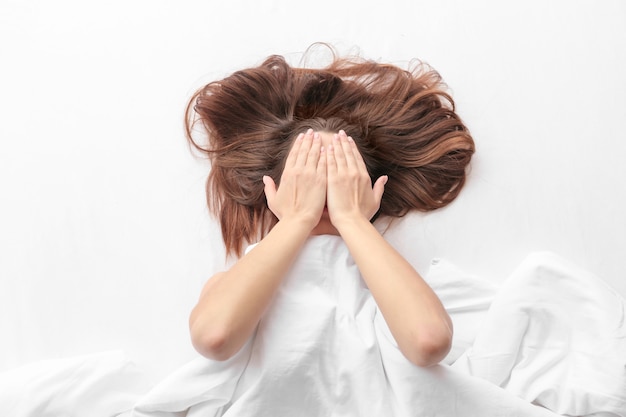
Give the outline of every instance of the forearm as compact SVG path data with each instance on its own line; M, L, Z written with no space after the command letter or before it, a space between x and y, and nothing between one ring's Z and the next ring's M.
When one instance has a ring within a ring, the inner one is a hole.
M379 233L364 217L356 217L337 226L378 306L403 354L416 365L427 366L437 363L449 352L452 336L452 322L437 296L417 272Z
M273 297L275 292L300 250L309 233L309 227L299 221L280 221L256 247L237 262L231 269L212 278L205 286L199 300L190 317L190 327L193 343L197 350L205 356L220 360L226 359L234 354L244 345L255 329L260 319Z

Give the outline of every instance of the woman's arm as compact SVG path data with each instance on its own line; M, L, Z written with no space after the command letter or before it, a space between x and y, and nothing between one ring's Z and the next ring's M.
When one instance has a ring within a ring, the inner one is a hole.
M226 360L239 351L252 334L275 292L314 226L318 223L323 210L326 196L326 158L320 158L321 142L319 136L310 131L296 139L288 157L278 191L271 177L264 177L266 195L270 209L278 216L279 221L263 240L228 271L216 274L206 284L197 303L190 316L190 331L193 344L197 351L207 357L218 360Z
M333 139L333 146L329 148L327 154L328 176L328 207L331 221L344 240L403 354L413 363L419 366L429 366L440 362L450 350L452 338L452 322L437 296L410 264L390 245L383 238L369 221L378 208L382 197L386 177L379 178L374 185L373 189L363 161L353 141L342 132Z

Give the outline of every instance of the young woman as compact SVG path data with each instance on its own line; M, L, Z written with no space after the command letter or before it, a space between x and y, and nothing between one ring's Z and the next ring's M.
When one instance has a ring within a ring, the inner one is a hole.
M227 251L239 258L232 267L209 278L190 317L191 338L198 353L218 361L230 361L235 356L246 355L232 403L236 405L240 398L279 395L287 390L292 397L311 404L334 403L353 392L385 386L384 357L379 346L384 342L393 344L406 357L406 366L428 367L444 359L450 348L453 331L451 321L440 301L418 273L383 237L372 223L379 217L399 217L411 210L432 210L449 204L460 192L474 148L472 137L455 112L452 98L444 91L439 74L422 65L411 71L370 61L337 59L324 69L292 68L282 57L272 56L258 67L239 71L224 79L209 84L195 93L187 108L187 137L196 148L210 157L212 167L207 182L207 201L212 212L219 218ZM194 138L193 129L198 123L206 134L206 143ZM256 242L245 251L243 246Z

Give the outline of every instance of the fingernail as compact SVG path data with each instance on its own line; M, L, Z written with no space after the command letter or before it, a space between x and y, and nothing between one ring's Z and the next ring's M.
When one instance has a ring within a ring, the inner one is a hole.
M309 135L313 133L313 129L311 128L309 128L306 133L308 134L306 135Z
M315 132L314 135L314 139L316 140L320 139L320 134L317 132Z
M304 137L304 133L300 133L297 137L297 140L302 140Z
M347 136L349 137L347 138L349 142L353 142L353 138L351 136Z
M339 134L343 136L347 135L346 134L344 130L342 128L340 131L339 129Z

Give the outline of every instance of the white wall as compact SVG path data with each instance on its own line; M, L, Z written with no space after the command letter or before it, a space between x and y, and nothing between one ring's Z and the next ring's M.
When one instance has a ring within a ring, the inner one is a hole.
M409 216L388 234L422 271L433 256L446 257L467 270L501 282L531 250L551 249L593 271L626 296L626 186L626 130L626 3L619 1L430 1L348 2L321 0L315 2L265 1L111 1L99 3L76 1L0 0L0 370L34 360L122 348L159 378L195 355L187 339L186 319L203 283L224 261L217 227L206 215L203 187L207 166L191 157L182 133L182 113L188 97L201 84L258 62L271 53L285 54L296 63L300 53L316 40L332 43L343 53L359 50L363 56L404 65L417 57L437 68L451 87L460 113L473 132L478 148L468 186L453 205L436 213Z

